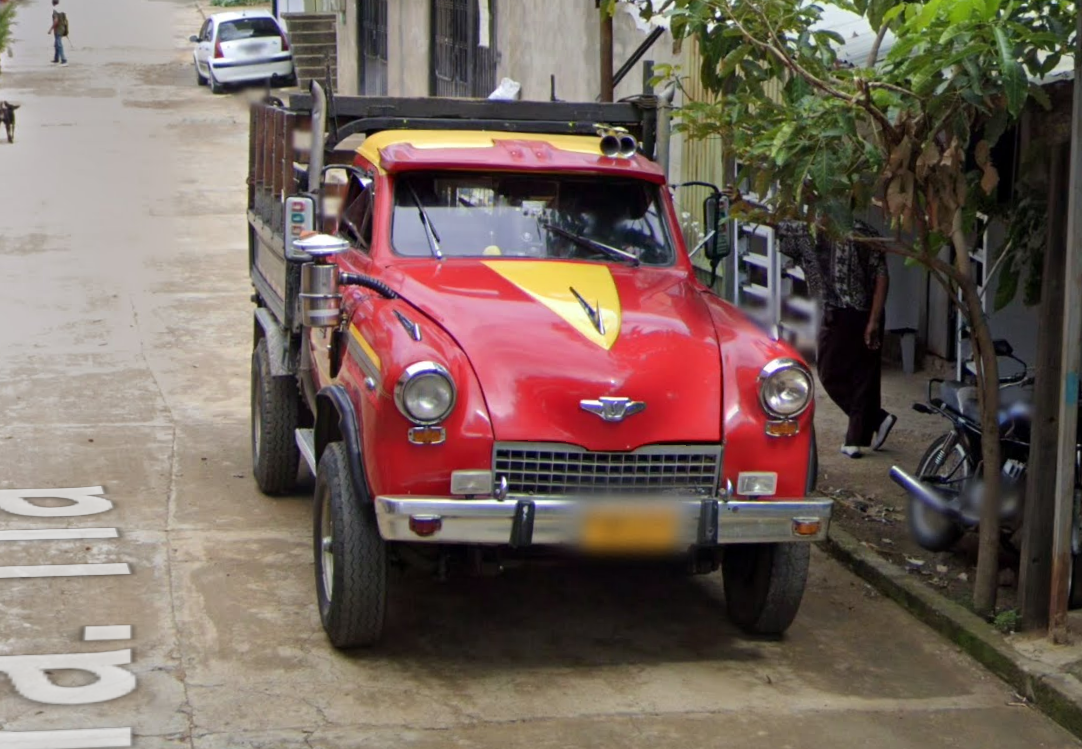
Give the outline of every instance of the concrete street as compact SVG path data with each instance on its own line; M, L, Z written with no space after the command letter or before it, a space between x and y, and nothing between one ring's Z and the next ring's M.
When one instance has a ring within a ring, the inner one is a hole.
M124 697L88 705L45 704L24 698L0 676L0 747L12 746L7 732L132 727L136 747L212 749L387 746L430 747L706 746L757 747L1069 747L1076 741L929 630L818 552L801 616L783 641L757 641L740 635L724 616L720 576L690 579L658 571L532 567L491 579L436 581L414 575L395 581L386 643L374 652L339 653L326 642L315 607L308 496L272 500L259 494L250 475L248 378L252 331L244 218L248 124L245 91L220 97L196 86L187 39L202 23L197 6L177 0L116 0L68 5L74 44L67 69L52 65L47 0L22 3L14 58L4 60L0 98L21 103L15 144L0 142L0 499L3 490L101 486L114 509L98 515L41 519L0 511L0 530L116 527L119 539L0 540L0 565L129 563L131 575L0 579L0 657L130 649L138 686ZM131 641L82 642L84 625L132 625ZM87 673L53 668L52 681L68 688L89 684Z

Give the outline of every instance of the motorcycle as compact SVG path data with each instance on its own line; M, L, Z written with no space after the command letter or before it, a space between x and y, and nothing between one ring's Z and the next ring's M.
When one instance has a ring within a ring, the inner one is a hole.
M934 378L929 380L927 402L912 405L918 413L941 416L951 423L950 430L933 440L919 461L914 475L898 466L891 467L890 478L909 494L908 512L910 535L921 547L933 552L947 551L953 547L966 531L975 530L978 526L983 498L982 431L977 387L974 382ZM1007 340L995 340L996 357L1010 360L1021 366L1021 372L999 378L1000 407L997 419L999 425L1001 489L1000 527L1004 545L1018 551L1022 523L1033 414L1032 397L1033 377L1026 363L1016 356ZM1082 533L1078 530L1082 492L1077 484L1082 462L1082 447L1076 450L1076 484L1072 530L1072 582L1082 579ZM1082 607L1082 585L1071 585L1071 607Z

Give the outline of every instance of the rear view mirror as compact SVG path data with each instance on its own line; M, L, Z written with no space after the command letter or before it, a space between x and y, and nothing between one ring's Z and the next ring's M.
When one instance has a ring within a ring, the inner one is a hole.
M719 192L711 195L704 202L704 225L707 236L704 246L704 254L714 264L729 255L732 250L732 240L730 231L729 202L728 198Z
M197 43L201 41L198 35L193 35L189 37L189 41L193 43Z

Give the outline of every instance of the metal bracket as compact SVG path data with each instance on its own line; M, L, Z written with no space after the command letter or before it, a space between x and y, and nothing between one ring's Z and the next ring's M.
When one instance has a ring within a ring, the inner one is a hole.
M511 531L510 544L513 548L522 548L531 546L534 526L535 506L533 501L522 499L517 502Z

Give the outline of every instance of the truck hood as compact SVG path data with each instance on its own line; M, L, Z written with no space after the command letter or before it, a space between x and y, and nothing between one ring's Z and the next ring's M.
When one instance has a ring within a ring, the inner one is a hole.
M549 260L455 260L401 265L388 271L403 297L447 331L467 355L480 383L497 441L561 442L580 445L591 450L623 451L654 443L718 443L721 439L721 368L718 343L709 313L684 271ZM607 398L628 398L646 407L620 421L608 421L582 407L582 402Z

